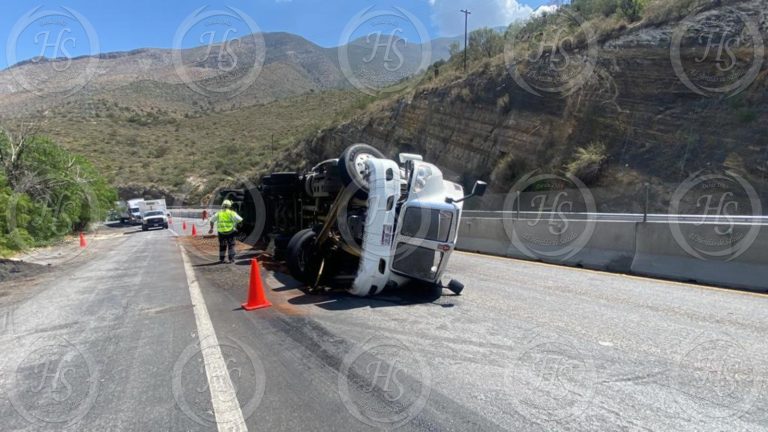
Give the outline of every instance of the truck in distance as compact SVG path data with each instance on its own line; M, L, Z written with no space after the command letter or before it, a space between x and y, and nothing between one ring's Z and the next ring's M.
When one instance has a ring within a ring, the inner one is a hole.
M147 231L152 228L159 228L168 229L168 213L165 199L160 199L156 200L145 200L138 205L141 213L142 231Z
M141 223L141 210L140 205L144 202L144 198L135 198L127 201L127 205L128 213L127 211L128 222L135 225Z

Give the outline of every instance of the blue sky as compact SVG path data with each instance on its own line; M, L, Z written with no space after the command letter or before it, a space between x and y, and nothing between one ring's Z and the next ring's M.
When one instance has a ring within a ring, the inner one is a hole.
M207 10L220 10L230 7L236 8L252 18L260 30L268 32L283 31L298 34L320 45L328 47L338 45L343 31L355 16L369 7L385 8L400 7L414 15L424 26L430 37L455 35L463 32L463 15L458 11L468 7L473 13L470 19L471 28L502 25L518 18L524 18L541 5L548 4L553 0L386 0L371 2L356 0L132 0L69 0L62 2L40 2L20 0L4 0L0 5L0 69L12 63L39 55L47 45L46 56L52 57L58 39L59 56L75 56L98 52L122 51L145 47L170 48L174 46L174 37L185 19L198 9L207 6ZM65 8L81 15L91 27L76 24L71 14ZM185 46L196 44L194 40L182 40ZM37 9L37 15L27 15Z

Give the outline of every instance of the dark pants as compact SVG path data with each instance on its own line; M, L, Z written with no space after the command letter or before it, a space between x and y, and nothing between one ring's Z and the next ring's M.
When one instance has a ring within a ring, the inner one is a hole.
M218 233L219 247L219 258L220 262L224 261L227 254L227 248L228 250L228 257L230 261L234 261L235 256L236 252L235 249L235 245L236 231L231 233L225 233L227 234Z

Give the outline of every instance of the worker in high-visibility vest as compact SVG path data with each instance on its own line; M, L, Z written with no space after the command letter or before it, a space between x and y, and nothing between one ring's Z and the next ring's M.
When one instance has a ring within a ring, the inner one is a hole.
M222 210L218 212L210 218L210 227L209 234L213 233L215 223L217 227L219 246L219 262L224 263L227 255L230 263L234 263L236 253L235 248L235 240L237 232L237 225L243 221L243 218L236 213L232 208L233 203L229 200L224 200L222 204Z

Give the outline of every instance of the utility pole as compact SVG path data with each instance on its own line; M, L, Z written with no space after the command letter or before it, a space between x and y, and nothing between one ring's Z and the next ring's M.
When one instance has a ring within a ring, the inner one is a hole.
M468 10L462 10L459 12L462 12L465 16L465 33L464 56L464 69L465 75L467 72L467 66L468 44L468 16L472 13Z

